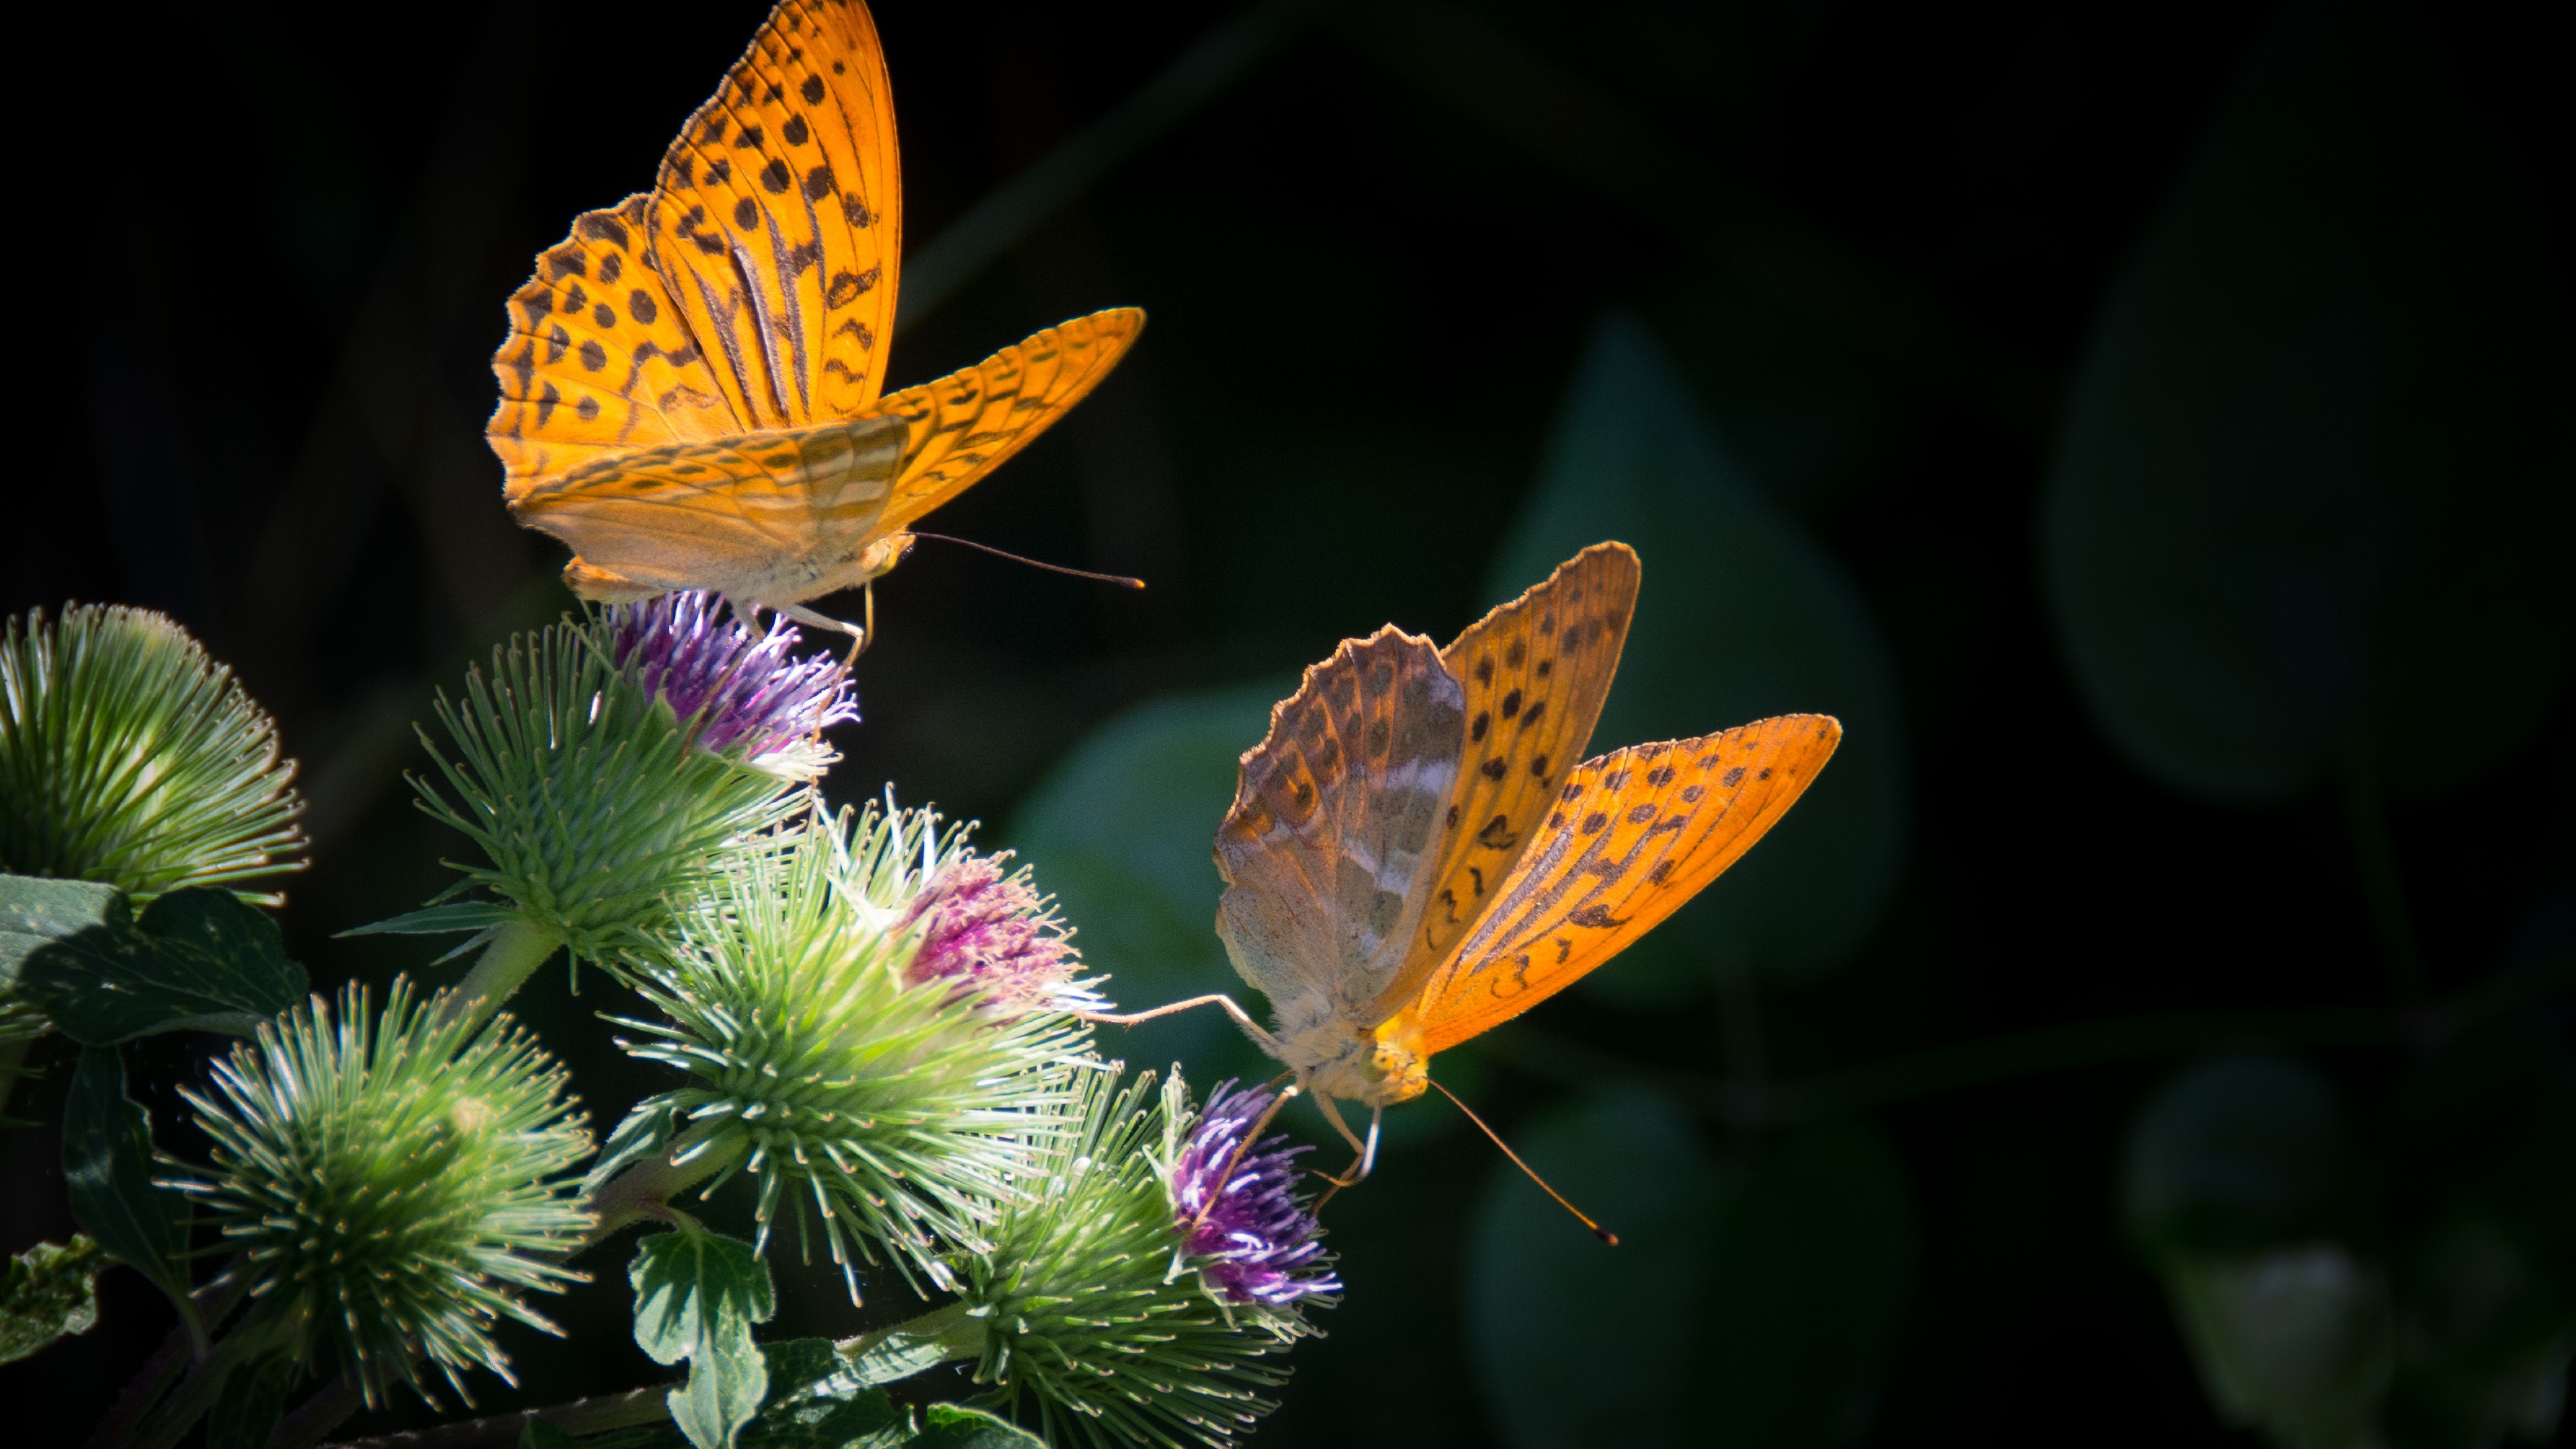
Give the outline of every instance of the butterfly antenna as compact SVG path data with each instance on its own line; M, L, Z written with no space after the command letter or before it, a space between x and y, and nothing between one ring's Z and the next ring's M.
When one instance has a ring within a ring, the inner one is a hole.
M1541 1177L1487 1124L1450 1090L1435 1081L1429 1083L1447 1098L1499 1148L1508 1159L1563 1208L1581 1222L1606 1244L1615 1247L1619 1242L1617 1235L1605 1229L1575 1206Z
M1107 583L1135 590L1142 590L1147 586L1143 580L1135 577L1083 570L1026 558L976 541L952 536L912 530L911 537L950 542L1041 570Z

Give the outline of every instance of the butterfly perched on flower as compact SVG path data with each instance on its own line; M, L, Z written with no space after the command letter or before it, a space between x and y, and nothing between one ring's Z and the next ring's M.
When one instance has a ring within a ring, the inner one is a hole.
M1828 715L1785 715L1708 736L1627 747L1577 764L1608 694L1638 593L1639 562L1624 543L1589 547L1512 603L1495 609L1444 649L1389 626L1309 668L1298 691L1275 708L1267 738L1242 757L1237 795L1214 840L1225 883L1216 926L1236 970L1270 999L1276 1022L1266 1031L1221 997L1240 1025L1322 1102L1335 1125L1368 1155L1331 1104L1337 1097L1381 1110L1427 1090L1426 1058L1516 1016L1600 967L1712 882L1789 809L1836 749L1841 725Z
M692 588L860 635L802 604L885 573L909 547L908 525L974 483L1066 412L1116 364L1144 325L1141 311L1115 308L1059 325L940 380L883 396L901 253L900 176L888 78L873 21L861 0L780 0L742 57L665 153L654 190L579 217L511 301L511 333L493 359L502 399L485 432L506 470L505 497L515 518L573 546L565 580L584 599L621 603Z

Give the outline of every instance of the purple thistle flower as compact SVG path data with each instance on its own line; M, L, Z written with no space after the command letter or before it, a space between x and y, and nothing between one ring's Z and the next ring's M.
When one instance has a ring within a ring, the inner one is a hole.
M1319 1223L1293 1193L1300 1175L1293 1162L1308 1146L1288 1146L1285 1135L1274 1135L1250 1150L1242 1150L1246 1136L1270 1108L1275 1096L1267 1087L1234 1091L1231 1079L1213 1091L1201 1116L1191 1129L1171 1169L1170 1184L1175 1209L1188 1235L1186 1246L1209 1286L1237 1303L1283 1306L1301 1297L1339 1293L1341 1284L1322 1263Z
M667 594L645 603L612 607L606 612L611 658L685 721L706 710L696 741L714 754L741 747L746 764L795 779L817 777L836 757L816 739L825 727L860 718L853 687L829 651L798 659L791 652L802 639L797 626L780 616L764 634L738 618L723 618L724 605L715 594L693 591Z
M1082 984L1071 979L1077 960L1064 930L1023 871L1005 878L997 859L962 851L941 867L906 908L900 925L923 924L921 943L906 972L911 982L956 981L959 996L974 995L996 1013L1017 1016L1044 1009L1077 1009L1096 1004Z

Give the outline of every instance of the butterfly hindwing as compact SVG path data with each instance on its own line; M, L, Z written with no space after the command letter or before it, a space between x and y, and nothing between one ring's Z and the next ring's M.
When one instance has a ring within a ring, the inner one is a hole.
M1792 805L1830 757L1841 735L1838 722L1827 716L1789 714L1706 737L1625 748L1586 762L1569 776L1540 832L1483 917L1387 1033L1426 1055L1471 1037L1526 1010L1595 969L1692 898L1745 852Z
M1216 857L1227 884L1217 926L1240 973L1268 996L1285 1023L1325 1016L1355 1017L1391 976L1411 935L1436 847L1436 825L1457 766L1462 721L1459 690L1430 642L1388 627L1365 640L1346 640L1330 660L1309 669L1298 692L1275 709L1268 737L1243 757L1237 796L1216 837Z
M909 437L884 527L897 530L962 492L1036 437L1085 396L1117 364L1143 328L1144 313L1129 307L1098 312L1042 331L975 366L886 397L881 410L906 420Z
M705 587L761 602L788 602L839 585L834 574L884 531L879 525L906 432L899 418L876 416L850 423L788 432L748 435L622 454L534 487L512 502L514 517L569 542L585 567L655 591ZM584 589L577 574L571 580L583 597L609 598L605 589Z
M882 388L900 261L900 185L890 88L872 19L857 0L782 0L716 92L691 118L664 157L652 208L652 243L657 270L744 431L792 428L855 418L876 401Z
M1429 897L1406 961L1378 1004L1388 1014L1412 996L1480 917L1532 839L1571 768L1580 760L1609 691L1636 601L1640 572L1635 551L1615 541L1589 547L1515 600L1490 612L1441 652L1444 664L1462 685L1466 723L1461 765L1444 815L1439 862L1431 878Z

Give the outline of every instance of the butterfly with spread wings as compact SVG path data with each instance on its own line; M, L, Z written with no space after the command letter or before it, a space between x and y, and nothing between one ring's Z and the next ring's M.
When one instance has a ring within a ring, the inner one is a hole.
M1639 586L1639 560L1624 543L1589 547L1512 603L1495 609L1445 649L1389 626L1308 669L1297 692L1275 708L1267 738L1242 757L1237 795L1215 838L1215 859L1226 882L1216 926L1238 974L1269 997L1276 1021L1266 1030L1222 994L1105 1021L1126 1024L1197 1005L1219 1004L1310 1093L1369 1170L1377 1135L1375 1117L1365 1142L1341 1118L1335 1098L1382 1110L1426 1091L1428 1057L1518 1015L1598 968L1709 885L1787 811L1835 751L1841 725L1828 715L1786 715L1706 736L1630 747L1578 763L1614 677Z
M665 153L655 189L580 218L511 300L511 333L493 360L503 398L486 431L506 470L505 497L514 517L575 549L564 577L580 597L610 603L699 588L865 639L865 631L804 608L805 601L873 580L909 548L908 526L980 479L1076 404L1119 361L1144 324L1141 311L1117 308L1067 322L938 381L882 396L900 263L901 195L889 81L873 21L861 0L781 0L742 57Z

